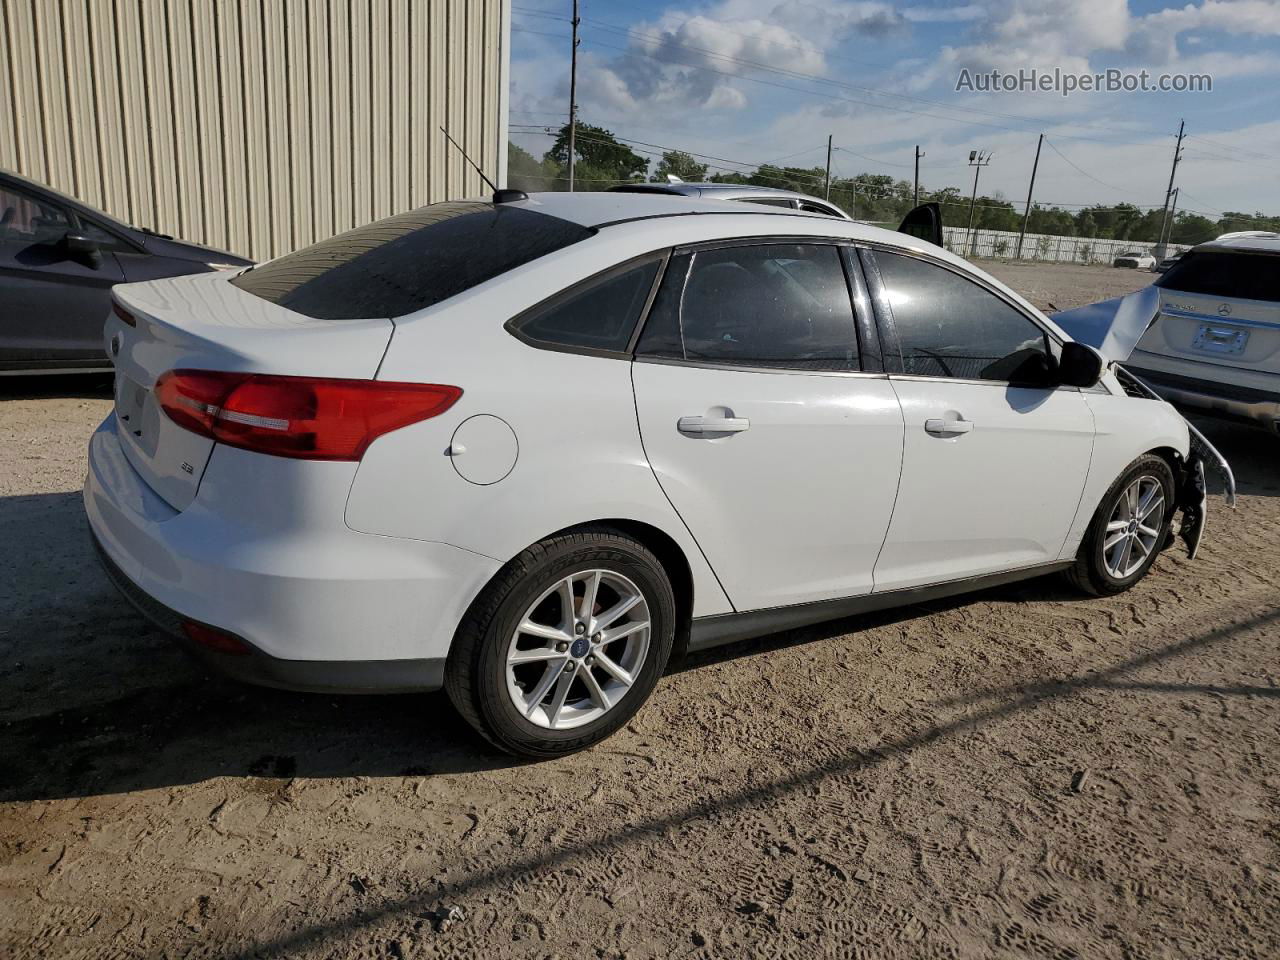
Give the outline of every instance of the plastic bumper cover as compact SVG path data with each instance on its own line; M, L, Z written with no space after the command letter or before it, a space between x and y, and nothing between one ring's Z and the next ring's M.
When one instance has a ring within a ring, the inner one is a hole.
M457 625L473 597L500 566L497 561L446 544L372 536L351 531L342 521L341 498L334 508L336 519L322 517L298 530L260 529L202 505L204 483L217 484L216 450L196 502L180 513L161 501L123 456L112 415L91 438L84 498L90 528L109 575L130 601L171 634L185 618L235 634L253 648L253 656L213 655L219 668L257 682L303 689L429 689L439 686L441 669Z

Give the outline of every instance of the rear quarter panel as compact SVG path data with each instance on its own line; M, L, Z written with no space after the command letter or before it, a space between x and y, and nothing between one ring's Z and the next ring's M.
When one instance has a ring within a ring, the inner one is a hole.
M620 250L608 244L570 249L520 269L407 320L399 321L378 376L382 380L445 383L462 387L464 395L446 414L381 437L367 450L355 478L345 514L349 527L362 532L443 542L505 562L530 545L564 528L598 520L621 518L646 523L666 533L681 548L693 574L696 617L728 612L733 609L694 541L658 485L641 444L628 360L536 349L516 339L503 328L506 320L572 283L646 250L643 244ZM502 418L517 435L516 464L502 480L483 486L463 479L449 455L453 434L460 424L479 413Z

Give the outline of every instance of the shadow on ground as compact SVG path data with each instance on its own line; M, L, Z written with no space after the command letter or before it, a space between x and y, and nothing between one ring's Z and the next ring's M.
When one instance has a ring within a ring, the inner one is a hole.
M19 546L0 556L0 800L26 800L82 796L178 785L220 776L322 777L426 775L499 768L516 762L481 743L440 694L373 697L294 694L242 686L206 673L117 597L93 559L78 492L0 498L0 541ZM1078 597L1055 578L1044 578L897 611L882 612L785 633L688 657L671 670L687 670L962 606L981 598L1034 603ZM1255 430L1237 434L1229 428L1212 436L1228 451L1238 450L1242 493L1280 492L1270 473L1280 442Z
M77 374L0 376L0 401L29 399L58 398L109 399L113 396L113 372L108 370L103 372Z

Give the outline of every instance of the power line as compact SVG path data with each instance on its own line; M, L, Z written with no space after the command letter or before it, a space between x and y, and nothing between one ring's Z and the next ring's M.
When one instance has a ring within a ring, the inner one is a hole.
M1280 157L1263 153L1242 147L1238 145L1231 145L1225 144L1203 137L1195 135L1187 135L1187 139L1195 140L1212 145L1221 149L1232 150L1261 159L1268 160L1276 160L1280 161Z
M1057 120L1025 115L999 112L895 92L774 66L719 53L676 40L673 34L659 35L649 34L597 18L582 18L613 33L674 45L720 59L792 77L836 86L865 91L879 95L992 117L1012 120L1023 123L1105 130L1110 129L1100 124ZM722 24L706 21L707 27L755 41L794 48L786 42L732 30ZM1063 138L1106 143L1111 142L1124 143L1134 146L1152 146L1148 143L1118 140L1113 137L1107 140L1060 133L1055 134ZM878 65L873 62L851 58L832 57L811 44L810 49L828 59L839 59L864 65ZM1136 129L1135 133L1162 136L1164 131L1152 129ZM611 48L651 57L643 51L616 47ZM693 18L668 15L679 22L687 22ZM699 65L664 61L699 69ZM975 122L947 118L959 122ZM890 68L896 65L878 64Z
M1086 171L1065 155L1055 146L1051 139L1046 136L1045 140L1053 151L1062 159L1082 175L1110 189L1123 193L1127 193L1127 190L1106 182L1098 178Z
M673 34L657 35L642 32L597 18L581 18L611 33L673 45L723 61L786 77L843 88L980 115L1019 122L1092 129L1106 129L1103 125L1057 120L993 111L904 94L762 63L721 53L676 40ZM720 71L698 64L666 60L644 51L593 40L597 45L675 65L716 73L731 78L766 83L759 79ZM992 127L1017 132L1026 132L1014 128L953 117L943 117L872 102L833 97L876 108L916 114L950 122ZM1106 139L1055 132L1055 137L1088 142L1113 143L1141 147L1152 147L1156 144L1122 140L1113 137ZM786 42L732 30L724 25L708 21L705 26L759 42L791 47ZM1193 137L1203 142L1263 159L1275 160L1280 158L1239 147L1233 147L1202 137ZM515 11L565 21L551 11L538 8L512 7ZM869 61L832 57L810 44L811 50L829 59L842 59L866 65L876 65ZM1238 158L1205 153L1204 157L1230 162L1252 162ZM816 92L773 84L789 90L823 96ZM521 32L550 36L557 35L513 27ZM679 22L687 22L695 17L667 16ZM1117 189L1080 169L1085 175L1112 189ZM1140 129L1134 132L1164 135L1161 131ZM1076 165L1055 149L1064 160ZM908 166L888 163L892 166Z
M699 159L711 160L718 164L725 164L727 172L742 173L746 171L732 168L739 167L754 170L767 165L697 153L682 147L650 143L616 135L611 140L579 132L578 140L603 144L622 143L643 148L639 152L657 156L660 152L679 151ZM1091 203L1052 201L1040 201L1035 204L1036 209L1045 210L1051 207L1063 208L1068 207L1101 211L1107 211L1133 208L1150 210L1159 208L1161 204L1121 203L1113 206ZM836 187L860 195L884 198L899 196L891 191L879 191L857 186L855 180L846 178ZM810 175L798 173L786 178L754 173L759 178L785 183L807 182L816 186L824 179L821 174ZM531 124L526 126L537 129L525 129L518 132L531 135L558 136L557 132ZM979 203L976 206L994 209L1013 209L1012 203L1007 202ZM968 202L939 200L943 204L968 206ZM606 181L602 180L598 182L628 183L632 180Z
M522 15L536 17L568 23L569 19L558 13L531 8L521 7L513 5L512 8L513 12Z
M601 41L593 38L588 41L596 46L622 51L659 62L715 74L729 79L740 80L806 95L898 113L916 115L942 121L1003 130L1019 133L1028 133L1024 129L998 124L960 118L900 107L798 87L758 77L718 70L709 66L669 61L643 51ZM1059 138L1107 143L1124 143L1128 145L1149 148L1157 144L1107 140L1057 133Z
M891 167L912 168L914 164L907 164L881 160L863 155L847 148L841 147L835 147L837 151L846 153L868 162Z

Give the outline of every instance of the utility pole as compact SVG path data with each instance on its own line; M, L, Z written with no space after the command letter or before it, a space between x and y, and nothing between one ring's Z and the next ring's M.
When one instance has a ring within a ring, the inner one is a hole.
M972 258L974 254L975 237L973 225L977 188L980 171L982 167L989 164L991 159L991 153L984 154L980 151L970 151L969 160L969 165L975 168L974 181L969 214L968 230L969 252L969 257Z
M1171 237L1176 218L1176 209L1180 188L1174 188L1169 213L1167 224L1167 233L1163 224L1159 242L1157 246L1160 259L1164 259L1168 240Z
M574 181L576 142L576 69L577 49L579 44L578 29L580 23L579 8L579 0L573 0L571 59L570 104L569 113L568 170L568 188L570 192L574 191L575 185Z
M1158 260L1164 259L1166 254L1164 237L1169 215L1169 209L1174 190L1173 185L1177 167L1181 157L1181 146L1184 136L1185 120L1180 120L1180 125L1176 143L1170 177L1165 199L1160 234L1160 240L1157 245L1156 256Z
M1041 132L1038 142L1030 180L1023 222L1014 259L1020 259L1024 240L1028 225L1032 196L1041 148L1045 136Z
M829 134L828 140L827 151L825 182L824 199L829 201L830 197L831 168L832 146L832 135Z
M920 179L919 174L920 160L925 154L921 152L919 145L915 145L914 185L913 206L919 206Z

